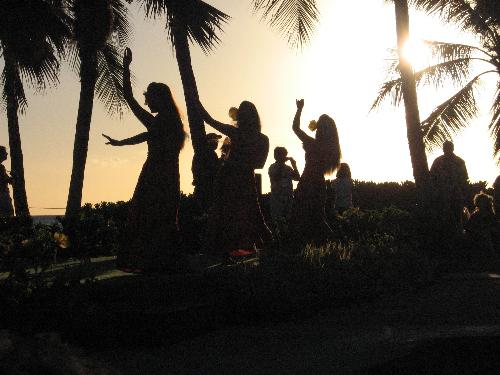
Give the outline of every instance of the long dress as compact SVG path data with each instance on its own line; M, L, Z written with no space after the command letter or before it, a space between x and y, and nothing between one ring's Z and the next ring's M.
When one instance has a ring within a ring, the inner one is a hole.
M305 151L305 167L298 184L295 192L290 229L293 240L296 244L301 244L314 242L318 243L323 241L331 235L332 231L326 220L325 208L326 200L326 185L324 176L325 164L320 151L316 146L314 140L306 140L303 144Z
M169 124L169 120L157 115L148 130L148 156L142 168L130 205L125 231L117 261L120 266L145 270L164 270L172 267L178 258L179 240L178 211L180 196L179 157L181 142L178 135Z
M256 165L261 164L261 160L266 160L269 149L269 141L267 137L259 132L252 136L235 136L231 138L231 148L228 158L221 167L216 179L214 193L214 202L210 210L207 232L207 250L213 254L220 255L239 249L250 250L272 239L272 235L263 217L259 203L254 171Z

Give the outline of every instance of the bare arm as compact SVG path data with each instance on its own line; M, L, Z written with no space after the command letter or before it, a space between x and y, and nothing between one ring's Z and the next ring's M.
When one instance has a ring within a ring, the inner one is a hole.
M289 160L291 164L293 171L292 179L296 181L299 181L300 179L300 172L299 172L297 167L296 162L293 158L290 157Z
M303 142L314 141L314 139L306 134L305 132L300 129L300 118L304 104L304 99L299 99L301 100L296 100L297 110L293 121L292 128L292 129L299 139Z
M210 115L205 109L201 103L199 103L199 110L205 122L216 130L232 139L235 136L237 131L235 127L231 125L225 124L215 120Z
M148 140L149 135L146 131L135 136L121 140L117 140L110 137L104 134L101 135L109 141L105 144L108 144L114 146L136 145L144 142Z
M147 128L151 125L154 119L154 116L142 107L136 100L133 96L132 88L130 78L130 66L132 59L132 53L130 49L126 48L124 53L123 64L124 68L123 79L123 83L124 97L128 105L134 114L141 123Z

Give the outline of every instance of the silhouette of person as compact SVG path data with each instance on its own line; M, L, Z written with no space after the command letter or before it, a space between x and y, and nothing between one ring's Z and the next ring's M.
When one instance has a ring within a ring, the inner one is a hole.
M326 196L326 185L324 176L332 173L339 167L341 152L336 124L332 118L325 114L321 115L317 121L311 122L310 129L316 132L315 138L308 136L300 127L300 119L304 104L304 99L295 101L297 108L292 127L293 131L302 142L305 153L305 167L295 192L291 224L291 233L295 234L295 244L320 243L326 240L333 233L326 220L325 210Z
M472 242L471 251L478 251L480 254L489 258L493 257L497 257L495 246L496 244L497 248L500 241L500 225L495 216L495 212L493 206L493 197L492 197L482 192L475 195L474 200L475 209L467 221L464 226L467 234Z
M468 186L468 175L465 163L461 158L454 154L454 143L446 140L443 144L443 154L435 159L430 169L430 173L437 196L437 205L442 213L443 222L445 222L452 232L459 233L463 232L462 218L462 214L465 203L467 184Z
M131 201L124 235L121 242L117 260L118 266L126 271L176 271L180 264L179 244L178 211L180 195L179 176L179 154L184 145L185 133L179 112L169 87L162 83L151 82L144 93L145 103L149 108L151 113L142 108L133 96L129 69L132 59L132 51L126 48L123 59L124 71L123 79L124 96L130 108L139 121L145 126L147 131L123 140L116 140L104 135L110 145L115 146L134 145L147 141L148 155L142 169Z
M194 178L192 183L194 186L194 196L203 212L206 213L211 205L215 179L218 172L220 163L216 151L218 147L218 141L223 136L213 133L206 134L207 152L203 160L198 153L194 154L192 162L192 173Z
M275 162L269 167L268 172L271 184L270 207L271 216L277 236L280 237L286 229L286 226L291 214L293 199L293 180L297 181L301 178L295 161L292 157L287 157L288 153L287 149L283 147L275 147L274 152ZM285 163L290 160L291 167Z
M2 163L7 160L8 153L4 146L0 146L0 217L10 217L14 216L14 211L8 185L12 183L12 178L8 175L4 165Z
M272 235L263 218L258 199L254 171L263 167L267 158L269 147L268 137L261 133L261 124L258 112L254 104L244 100L239 106L236 117L237 121L236 126L221 123L213 119L200 103L200 111L205 121L216 130L230 138L231 142L230 151L219 172L214 193L214 203L209 213L208 229L206 249L218 255L226 255L234 250L251 250L272 240Z
M335 192L334 208L340 216L348 209L353 207L352 198L353 181L351 177L351 171L349 165L346 163L341 163L336 175L336 179L332 182L332 186Z
M500 220L500 174L495 180L494 184L493 185L493 194L494 204L494 208L496 215L497 220Z

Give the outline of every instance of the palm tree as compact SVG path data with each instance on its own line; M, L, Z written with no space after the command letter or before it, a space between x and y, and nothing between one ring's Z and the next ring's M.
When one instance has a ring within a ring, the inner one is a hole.
M66 217L74 217L79 211L81 204L85 169L88 150L89 135L95 94L105 105L109 113L121 115L124 103L122 81L123 68L121 59L120 46L126 46L128 42L129 24L127 20L127 9L121 0L66 0L71 20L73 35L70 45L73 67L78 70L81 82L81 86L73 153L73 164L66 210Z
M205 53L208 53L221 41L217 34L222 30L223 24L228 21L229 16L206 3L200 0L139 0L149 17L166 16L166 27L172 45L174 49L183 86L189 125L194 152L202 157L198 158L203 162L207 151L205 137L206 133L203 120L198 111L199 97L195 77L192 66L189 42L194 42L200 46ZM293 45L302 45L308 41L318 14L315 0L253 0L254 10L263 12L263 19L269 19L270 25L284 32L289 42Z
M435 63L415 72L417 86L431 83L438 88L452 83L459 88L452 96L434 108L430 115L422 121L421 127L427 149L432 150L440 146L444 140L449 139L468 125L479 112L475 98L475 93L483 78L488 76L496 80L496 92L492 101L489 131L494 143L493 154L497 162L500 161L500 31L498 11L500 7L499 2L494 0L479 0L475 1L467 0L412 0L416 8L440 15L447 20L455 22L465 31L471 31L479 35L479 45L472 45L434 41L425 41L431 50ZM395 78L384 83L374 104L376 107L385 98L392 95L396 104L400 103L402 82L400 78ZM391 68L392 73L397 72L397 67L394 63Z
M417 199L422 203L423 199L425 195L424 190L429 179L429 171L422 131L420 127L420 118L414 71L410 61L403 56L403 49L405 44L409 38L409 23L408 0L394 0L394 5L396 22L397 44L397 57L391 65L397 76L392 82L396 81L399 82L397 92L394 92L395 101L399 102L403 99L405 108L407 135L408 142L414 178L417 188ZM392 90L387 91L387 81L380 90L377 98L372 106L372 110L380 104Z
M28 104L24 88L25 83L42 91L46 86L57 83L58 77L59 62L58 58L63 51L64 39L69 33L60 2L56 0L3 0L0 6L0 57L3 57L4 65L0 83L3 87L2 99L7 111L9 142L11 157L11 171L13 178L13 194L16 216L29 216L29 209L25 187L24 166L18 115L26 110Z

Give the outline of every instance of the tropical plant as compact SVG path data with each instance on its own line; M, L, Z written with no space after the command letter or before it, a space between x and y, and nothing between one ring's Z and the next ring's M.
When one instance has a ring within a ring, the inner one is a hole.
M16 216L29 216L29 210L25 186L24 166L18 115L26 110L28 104L25 92L25 83L39 91L58 82L59 57L64 49L64 39L69 33L60 1L54 0L3 0L0 5L0 57L3 57L4 66L0 81L2 88L2 101L7 113L9 141L11 157L11 171L13 179L13 194Z
M77 214L81 206L84 177L88 148L89 135L93 108L93 102L95 94L102 101L110 114L117 114L121 115L125 101L123 95L122 79L123 69L121 58L121 49L128 44L130 26L127 17L127 8L122 0L66 0L67 9L71 22L71 28L73 32L69 45L71 59L73 68L78 71L81 82L81 86L73 153L73 164L66 210L66 216L73 217Z
M479 114L475 93L486 76L496 79L496 90L491 107L491 119L489 125L489 131L494 143L493 154L497 162L500 162L500 32L499 20L500 3L494 0L411 0L416 7L429 13L439 15L447 21L454 22L464 31L472 32L479 36L477 45L473 45L435 41L425 41L429 47L435 62L414 73L417 85L433 84L437 88L452 84L459 88L452 96L437 106L421 124L426 146L428 150L441 146L444 141L468 126L470 121ZM397 105L401 101L402 79L397 77L383 83L373 107L379 106L384 99L391 96L393 104ZM395 75L400 69L397 64L391 64L389 71Z

